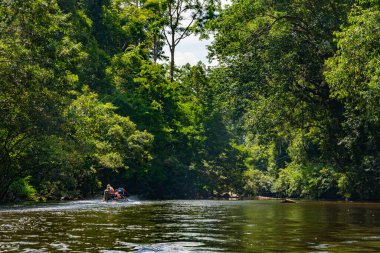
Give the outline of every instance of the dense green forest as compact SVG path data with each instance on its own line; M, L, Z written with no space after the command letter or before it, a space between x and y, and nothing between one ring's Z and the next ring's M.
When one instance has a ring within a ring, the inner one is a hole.
M231 192L244 196L258 195L287 197L378 200L380 196L380 3L376 0L234 0L224 8L217 0L0 0L0 201L20 199L58 199L63 196L88 197L102 193L105 184L126 185L130 192L151 198L204 198ZM191 33L205 38L213 34L214 40L209 49L209 57L218 61L217 66L207 68L204 64L177 66L174 60L176 46ZM164 45L170 48L169 58L163 54Z

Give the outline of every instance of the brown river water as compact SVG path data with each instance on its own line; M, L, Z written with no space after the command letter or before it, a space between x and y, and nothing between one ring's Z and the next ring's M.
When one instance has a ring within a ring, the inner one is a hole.
M101 252L105 253L136 252L300 252L380 252L380 203L375 203L301 201L295 204L282 204L275 200L231 201L200 200L150 201L133 201L122 203L105 203L100 200L90 200L59 203L0 206L0 252Z

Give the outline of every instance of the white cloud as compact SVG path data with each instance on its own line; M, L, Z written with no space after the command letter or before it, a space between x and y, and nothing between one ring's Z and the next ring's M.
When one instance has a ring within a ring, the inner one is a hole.
M216 62L209 63L207 59L208 52L207 45L210 45L213 39L212 37L208 40L201 40L197 37L195 35L191 35L180 42L176 48L175 57L175 62L177 66L181 66L188 63L192 65L196 64L200 61L207 65L212 66L216 65ZM166 45L164 49L166 57L170 55L168 46Z
M186 51L188 52L183 52L178 50L175 55L175 62L177 66L181 66L186 64L189 63L190 65L194 65L198 63L201 60L192 52Z

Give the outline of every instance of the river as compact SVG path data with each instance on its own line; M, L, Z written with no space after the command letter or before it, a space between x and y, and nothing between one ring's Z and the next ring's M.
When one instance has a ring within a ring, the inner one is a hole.
M282 204L277 201L217 201L213 200L173 201L134 201L122 203L105 203L99 200L58 203L4 206L0 208L0 252L100 252L104 253L135 252L335 252L380 252L380 203L331 202L301 201L295 204Z

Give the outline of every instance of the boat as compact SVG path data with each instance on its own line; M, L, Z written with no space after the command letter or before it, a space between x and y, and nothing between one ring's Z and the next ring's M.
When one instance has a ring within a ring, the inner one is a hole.
M129 200L127 196L121 196L121 198L119 199L114 196L116 195L104 195L103 200L103 201L108 202L112 201L115 202L128 202Z

